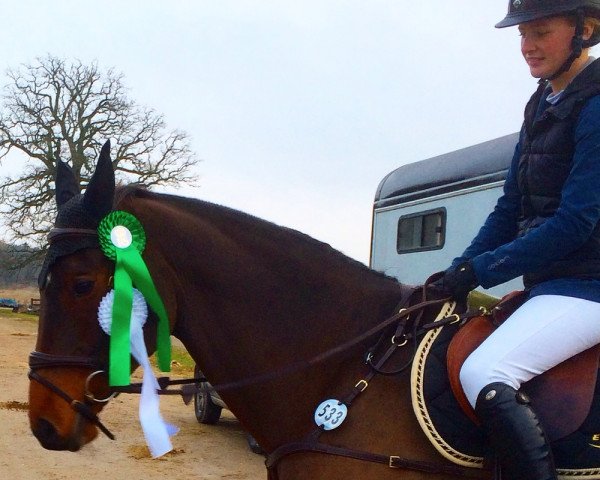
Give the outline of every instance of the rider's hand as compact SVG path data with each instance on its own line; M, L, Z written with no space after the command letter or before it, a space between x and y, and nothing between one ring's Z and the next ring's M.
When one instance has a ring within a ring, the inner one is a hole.
M479 285L476 275L470 262L467 261L456 266L448 268L440 279L434 283L434 286L440 288L443 293L457 300L463 300L467 298L468 293Z

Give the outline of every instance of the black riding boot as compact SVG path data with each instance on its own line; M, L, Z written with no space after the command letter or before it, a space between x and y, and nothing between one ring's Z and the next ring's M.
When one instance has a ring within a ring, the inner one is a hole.
M502 469L503 479L512 480L553 480L557 479L552 453L543 430L534 412L526 395L503 383L493 383L486 386L480 393L477 400L475 411L482 423L482 427L491 446L498 456Z

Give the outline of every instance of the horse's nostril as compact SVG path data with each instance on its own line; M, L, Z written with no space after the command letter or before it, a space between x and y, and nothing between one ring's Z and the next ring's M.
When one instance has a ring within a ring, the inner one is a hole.
M36 437L45 439L54 437L57 435L56 430L52 424L48 421L44 419L39 419L35 428L34 435L35 433Z
M56 429L52 423L42 418L38 420L35 426L32 430L34 435L43 447L50 450L64 450L68 449L67 441L60 437Z

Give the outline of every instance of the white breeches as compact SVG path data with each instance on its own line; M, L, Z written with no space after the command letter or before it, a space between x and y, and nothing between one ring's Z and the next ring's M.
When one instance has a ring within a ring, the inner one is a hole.
M460 380L467 398L473 407L481 390L490 383L501 382L519 390L521 384L546 371L563 361L595 345L600 343L600 303L577 298L555 295L540 295L532 298L523 304L468 357L460 371Z

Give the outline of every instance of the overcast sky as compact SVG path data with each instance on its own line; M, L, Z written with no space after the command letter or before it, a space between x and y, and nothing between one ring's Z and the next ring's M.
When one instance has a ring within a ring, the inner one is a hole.
M399 166L517 131L520 126L524 104L536 86L519 53L519 37L515 28L499 30L492 26L505 16L506 0L347 0L140 0L66 1L0 0L3 22L0 32L0 84L6 84L5 70L47 55L98 63L102 71L111 67L123 74L131 99L164 114L169 128L188 131L201 162L198 168L200 187L180 189L178 193L230 206L296 229L328 243L356 259L368 264L373 197L381 178Z

